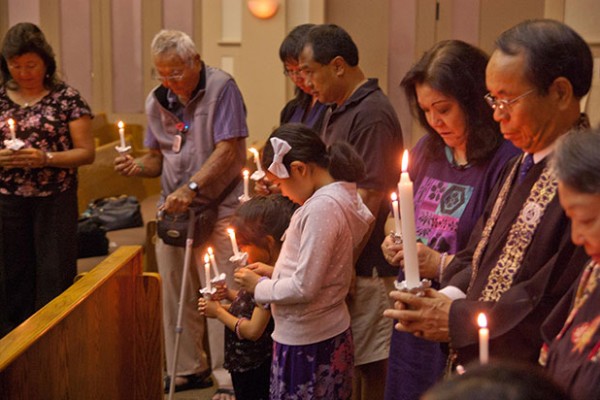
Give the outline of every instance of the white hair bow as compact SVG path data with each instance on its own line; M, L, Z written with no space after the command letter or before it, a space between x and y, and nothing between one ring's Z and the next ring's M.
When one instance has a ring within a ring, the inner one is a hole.
M291 146L285 140L274 137L269 139L274 151L273 161L268 168L268 171L272 173L279 178L289 178L289 174L283 162L284 156L291 150Z

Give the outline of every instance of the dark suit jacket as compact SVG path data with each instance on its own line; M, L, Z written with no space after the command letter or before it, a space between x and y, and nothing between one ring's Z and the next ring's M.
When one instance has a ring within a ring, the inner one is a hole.
M487 315L490 332L490 357L515 359L533 363L537 362L542 341L540 330L540 325L576 279L583 267L586 257L582 250L577 252L570 239L570 223L559 204L558 193L548 206L528 248L525 253L521 267L515 276L512 285L497 302L479 300L491 270L496 264L508 237L509 232L529 194L530 189L541 174L546 163L546 159L532 167L521 185L513 184L506 204L499 217L493 230L487 247L482 255L477 277L464 300L457 300L452 303L449 322L451 347L457 351L460 364L476 360L478 356L478 339L477 314L483 312ZM473 254L480 239L485 222L490 214L503 182L508 176L513 164L519 161L518 157L506 166L502 177L491 195L483 215L476 226L466 249L458 253L446 270L442 282L444 286L453 285L466 292L471 275L471 263ZM580 257L581 261L570 262L573 257Z

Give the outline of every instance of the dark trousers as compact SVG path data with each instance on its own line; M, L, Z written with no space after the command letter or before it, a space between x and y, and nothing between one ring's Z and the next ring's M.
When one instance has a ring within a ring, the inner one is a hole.
M269 384L271 364L271 360L269 359L263 362L259 367L245 372L239 372L231 371L231 376L236 398L236 400L269 400Z
M0 195L0 327L0 336L4 335L14 328L62 292L72 284L77 271L77 243L76 239L78 214L76 189L72 188L64 192L46 197L27 197L7 195Z

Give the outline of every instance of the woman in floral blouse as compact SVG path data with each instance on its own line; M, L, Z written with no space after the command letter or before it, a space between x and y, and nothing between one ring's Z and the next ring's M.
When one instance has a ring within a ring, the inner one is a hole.
M58 79L53 51L39 28L32 23L19 23L12 27L4 37L0 60L0 336L4 335L68 287L76 274L77 245L76 241L77 219L77 166L92 163L95 155L91 126L92 113L89 106L77 91Z
M540 361L547 369L552 378L569 393L574 400L600 399L600 287L600 200L600 128L591 131L572 133L565 136L558 142L553 161L559 183L558 187L561 205L571 220L571 239L577 245L582 246L589 257L579 280L557 306L541 328L546 343L542 349ZM575 258L570 262L583 263Z

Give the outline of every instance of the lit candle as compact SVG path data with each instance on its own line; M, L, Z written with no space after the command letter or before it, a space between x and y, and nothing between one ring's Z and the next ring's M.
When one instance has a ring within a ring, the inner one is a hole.
M485 314L481 313L478 316L477 320L479 327L479 356L481 364L487 364L489 359L489 330L487 327L487 320Z
M213 268L213 272L217 278L220 274L217 265L212 247L208 247L207 251L209 256L210 262Z
M261 171L262 173L262 168L260 163L259 154L258 150L252 147L248 150L252 153L253 153L254 159L254 161L256 165L257 171Z
M205 262L204 267L205 273L206 287L210 293L211 289L210 267L209 256L208 254L207 254L205 254L204 260Z
M245 200L249 198L249 171L246 169L244 169L243 172L244 192L243 196L244 196Z
M15 125L15 121L11 118L7 120L9 127L11 136L11 140L13 140L13 142L16 138Z
M119 121L117 125L118 125L118 130L120 138L120 146L123 148L127 147L126 146L124 132L124 125L123 121Z
M400 235L401 230L400 225L399 213L397 196L396 193L392 193L391 196L392 203L392 207L394 222L394 227L395 231L393 232L397 235Z
M417 253L413 193L413 184L407 171L408 163L408 151L405 150L402 160L402 171L400 180L398 184L398 192L400 203L401 224L402 230L404 258L404 269L406 285L408 289L418 287L420 279Z
M227 231L229 235L232 246L233 252L234 252L234 256L237 257L239 256L239 249L236 240L235 232L233 229L229 228L228 227Z

